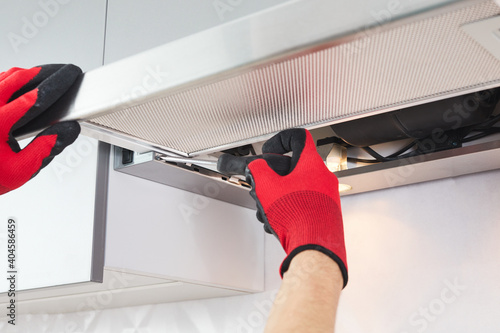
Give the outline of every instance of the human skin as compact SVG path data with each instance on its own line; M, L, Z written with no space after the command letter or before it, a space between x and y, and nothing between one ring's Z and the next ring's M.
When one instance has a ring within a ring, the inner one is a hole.
M291 262L289 270L284 274L282 283L270 313L265 332L270 333L285 332L289 333L302 332L312 333L319 332L334 332L336 312L340 295L343 285L343 278L338 265L330 258L321 252L313 250L307 250L296 255Z

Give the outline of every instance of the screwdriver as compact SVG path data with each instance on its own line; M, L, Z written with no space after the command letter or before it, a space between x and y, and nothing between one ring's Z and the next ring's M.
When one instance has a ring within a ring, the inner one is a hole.
M210 160L191 158L164 156L159 158L167 162L181 163L196 164L201 166L205 165L216 166L218 171L226 175L245 175L246 166L251 162L257 159L264 159L273 170L280 175L286 175L290 171L291 159L289 156L277 154L267 154L241 157L228 154L223 154L216 160Z

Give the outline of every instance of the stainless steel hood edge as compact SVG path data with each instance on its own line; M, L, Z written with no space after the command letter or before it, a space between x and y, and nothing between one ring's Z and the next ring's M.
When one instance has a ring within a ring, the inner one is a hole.
M461 25L498 15L500 9L490 1L465 1L468 5L457 9L453 5L437 16L426 16L420 19L412 18L408 24L392 24L390 28L380 29L371 34L365 33L344 44L326 43L320 48L311 48L281 62L269 62L264 66L251 68L231 77L220 76L218 81L177 92L91 120L94 124L131 135L165 148L181 152L186 155L196 155L262 139L278 131L292 127L308 127L365 116L415 104L498 85L500 81L500 62L461 30ZM256 34L257 39L248 41L259 44L260 35Z
M395 22L377 22L368 10L355 10L367 5L367 1L355 1L340 6L330 1L315 0L311 1L295 1L203 32L168 44L109 65L85 74L78 88L59 106L63 113L61 120L76 119L80 120L89 119L139 105L145 102L216 82L272 64L337 45L343 44L407 24L485 2L477 0L420 2L417 8L402 8ZM168 154L186 156L232 147L248 142L261 141L275 132L253 136L199 151L188 152L162 145L152 141L93 123L86 127L86 134L109 142L116 141L116 136L121 136L120 141L128 141L128 146L143 150L148 148ZM429 98L379 107L343 118L325 119L318 123L308 123L305 127L312 128L322 125L388 111L404 106L427 102ZM432 97L437 99L498 85L498 80L472 89L452 91Z

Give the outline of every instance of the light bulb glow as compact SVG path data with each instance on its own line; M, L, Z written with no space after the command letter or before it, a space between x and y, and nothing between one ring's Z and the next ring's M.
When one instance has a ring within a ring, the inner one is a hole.
M326 163L327 167L331 172L335 172L347 169L347 148L337 144L333 144L331 149L326 159Z
M351 186L347 184L340 184L339 182L339 193L347 192L348 191L352 189L352 186Z

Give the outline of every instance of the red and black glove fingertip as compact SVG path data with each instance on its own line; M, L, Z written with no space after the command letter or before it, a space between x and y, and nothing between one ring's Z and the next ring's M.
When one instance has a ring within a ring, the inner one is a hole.
M42 132L36 137L34 141L38 138L45 136L54 135L58 135L55 143L48 157L44 158L42 165L40 169L42 169L51 162L54 157L62 152L66 147L70 145L76 140L80 133L81 128L78 122L74 121L70 121L66 122L63 122L53 125Z

